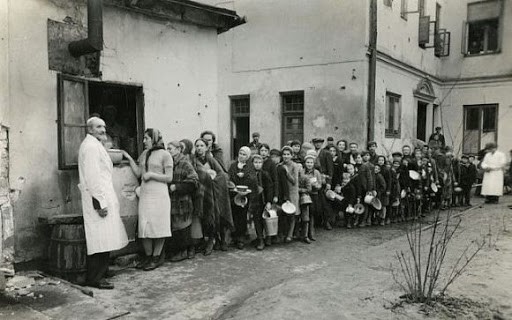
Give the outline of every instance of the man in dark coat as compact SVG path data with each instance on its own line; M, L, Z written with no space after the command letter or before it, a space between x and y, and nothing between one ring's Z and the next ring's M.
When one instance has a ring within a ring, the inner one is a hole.
M438 127L435 128L435 133L432 133L429 139L428 144L430 147L431 148L437 148L441 149L445 147L446 146L445 142L445 138L443 134L441 132L442 128L438 126Z
M331 190L331 186L334 169L333 158L329 151L323 148L322 147L324 142L324 138L314 138L312 141L314 145L317 156L315 167L322 175L325 179L325 184L319 193L320 194L319 198L322 203L323 213L323 217L322 221L325 229L329 230L333 229L331 224L334 222L334 216L330 201L326 199L325 195L325 191Z

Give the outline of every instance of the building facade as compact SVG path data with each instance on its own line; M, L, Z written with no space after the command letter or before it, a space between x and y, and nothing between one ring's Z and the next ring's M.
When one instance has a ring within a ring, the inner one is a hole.
M512 148L508 123L512 118L509 112L512 84L512 8L510 0L464 1L430 0L269 1L237 0L219 4L248 17L246 24L219 36L219 76L222 80L219 89L219 119L226 122L219 126L222 146L233 151L250 140L250 132L259 131L263 140L276 148L293 139L305 141L317 136L356 141L364 148L368 139L377 140L382 153L388 154L404 145L427 140L437 126L441 126L448 144L453 146L457 153L475 153L490 141L496 141L504 151ZM372 23L376 24L376 43L374 52L371 45ZM372 53L376 60L373 73L371 62Z
M145 128L160 128L166 142L176 139L197 137L202 128L217 130L218 117L217 102L217 34L241 22L235 12L188 1L131 1L103 0L103 51L73 58L68 51L68 44L87 36L87 1L26 0L22 1L3 1L0 7L2 25L1 56L2 76L0 98L2 105L0 113L1 124L9 129L9 179L11 183L23 179L25 187L13 205L14 219L14 246L16 263L45 257L49 231L39 219L65 214L81 214L80 194L78 189L77 150L85 134L85 120L95 112L119 127L121 138L118 147L128 150L136 158L142 149L142 137ZM134 240L137 215L137 202L133 190L138 183L128 166L122 164L114 167L114 181L121 207L121 214L130 238Z

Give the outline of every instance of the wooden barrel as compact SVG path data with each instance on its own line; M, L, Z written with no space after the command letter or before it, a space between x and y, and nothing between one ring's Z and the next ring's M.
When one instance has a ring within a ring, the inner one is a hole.
M85 232L83 224L55 224L52 228L49 250L49 271L54 275L62 278L74 283L81 284L85 283L86 279L86 261L87 253L85 236Z

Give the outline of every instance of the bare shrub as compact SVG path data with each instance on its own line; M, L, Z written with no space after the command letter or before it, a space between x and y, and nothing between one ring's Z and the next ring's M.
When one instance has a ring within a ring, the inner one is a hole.
M473 240L460 252L449 251L450 244L461 223L461 218L453 215L450 209L445 217L441 217L441 211L437 209L434 213L434 220L429 229L424 227L428 225L421 219L412 223L407 231L407 237L408 249L395 252L399 267L397 271L392 267L392 274L395 281L406 293L403 297L412 302L422 302L429 303L437 297L443 295L449 286L463 274L469 264L475 257L485 244L484 240L479 241ZM456 260L449 265L444 265L448 262L446 258L455 256Z

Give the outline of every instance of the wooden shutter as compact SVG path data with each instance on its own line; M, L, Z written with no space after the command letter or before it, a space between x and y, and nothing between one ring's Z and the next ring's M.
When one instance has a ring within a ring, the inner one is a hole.
M468 40L468 36L469 32L468 31L469 25L467 21L463 21L462 26L461 48L461 52L464 56L465 55L468 53L468 44L467 46Z
M58 129L59 139L58 143L59 161L59 170L75 169L78 165L78 152L80 145L86 134L86 123L89 112L88 93L88 84L86 80L74 77L66 76L59 74L58 79Z
M418 44L421 45L425 45L429 43L430 31L430 16L421 16L423 17L419 17L419 23L418 40Z

